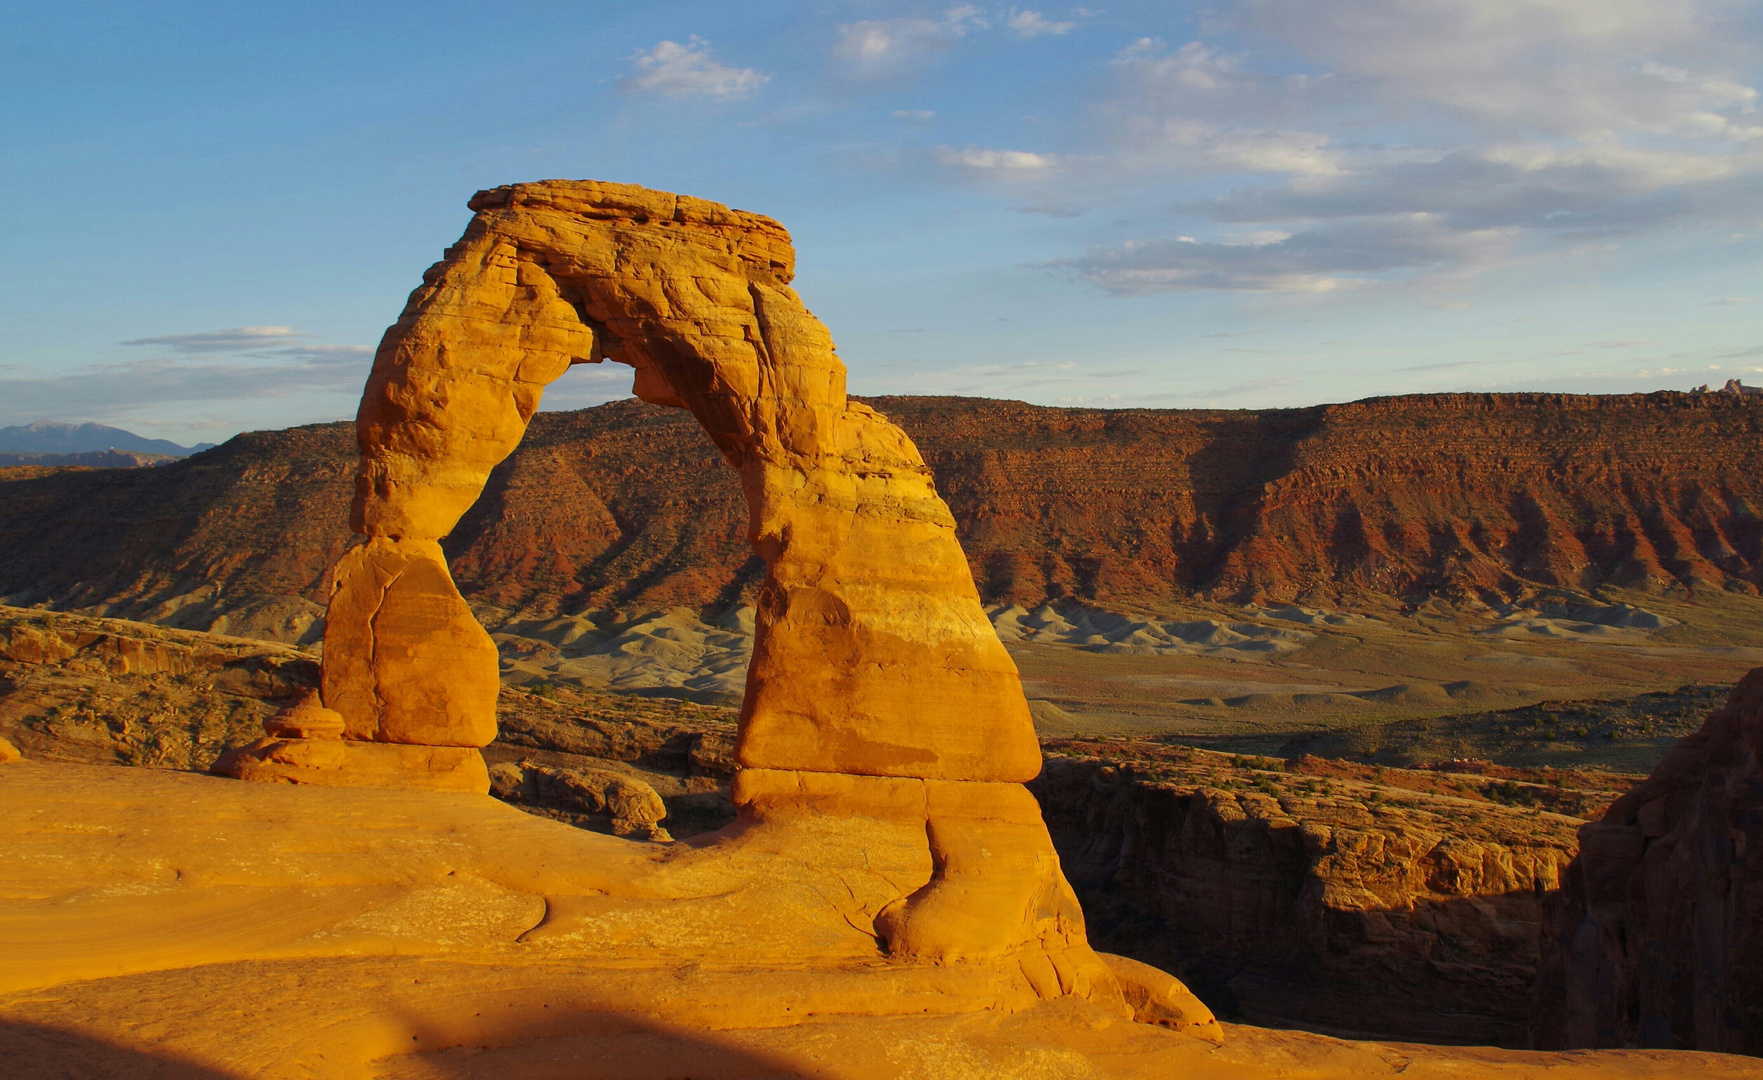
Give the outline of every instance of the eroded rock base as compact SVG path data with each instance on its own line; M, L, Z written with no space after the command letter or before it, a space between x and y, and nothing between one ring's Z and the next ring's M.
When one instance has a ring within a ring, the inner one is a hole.
M215 775L250 781L289 783L348 788L405 788L427 791L488 794L491 782L481 752L475 748L365 742L349 740L264 737L249 745L223 753L211 769Z

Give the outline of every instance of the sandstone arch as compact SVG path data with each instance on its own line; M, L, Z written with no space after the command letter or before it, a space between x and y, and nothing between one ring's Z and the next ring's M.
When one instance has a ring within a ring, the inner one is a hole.
M691 198L624 185L550 180L478 192L466 234L430 269L378 349L357 419L361 456L351 525L367 539L337 564L325 639L322 701L288 714L277 732L226 766L235 776L308 782L487 790L479 748L495 737L496 651L453 585L438 544L480 494L491 469L516 447L548 384L574 364L613 360L636 368L635 392L647 401L691 409L744 484L753 545L767 564L740 728L735 798L750 822L792 816L916 830L928 877L873 915L892 953L946 958L1002 954L1025 945L1051 955L1087 956L1081 918L1026 782L1040 770L1039 749L1015 667L986 619L949 513L911 439L880 415L845 398L845 372L828 333L789 288L795 260L787 232L771 219ZM1093 961L1055 971L1042 962L1047 986L1087 985ZM325 723L342 726L344 738L323 738Z
M327 636L325 703L343 714L353 737L403 743L481 745L493 735L486 641L454 659L475 666L472 678L437 684L428 665L379 662L383 645L356 614L351 593L377 611L379 579L406 559L422 595L446 591L433 547L478 496L492 467L514 449L546 386L572 364L610 359L634 366L639 397L692 410L742 480L750 511L750 538L770 569L759 603L755 655L743 712L740 759L748 767L882 776L1017 782L1039 771L1038 748L1013 664L985 619L949 515L910 439L882 417L845 399L843 369L828 333L789 288L795 258L786 232L770 219L686 197L611 184L548 182L482 191L465 236L431 269L379 349L358 417L361 460L352 524L371 541L337 576L342 620Z

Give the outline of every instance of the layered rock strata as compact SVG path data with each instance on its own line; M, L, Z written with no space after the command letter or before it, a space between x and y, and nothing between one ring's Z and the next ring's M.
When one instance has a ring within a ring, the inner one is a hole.
M1763 668L1741 680L1724 706L1710 714L1701 730L1683 740L1644 782L1615 802L1601 820L1580 829L1580 852L1551 899L1531 1020L1531 1045L1543 1048L1620 1047L1686 1048L1763 1056L1763 814Z
M1360 780L1289 773L1273 761L1237 766L1225 755L1180 750L1137 767L1121 759L1049 757L1044 774L1031 784L1088 916L1096 945L1174 970L1224 1017L1258 1024L1302 1027L1348 1037L1398 1038L1439 1043L1522 1046L1545 890L1555 888L1574 853L1574 819Z
M1273 600L1355 594L1513 596L1540 588L1754 589L1763 578L1763 398L1663 393L1647 395L1421 395L1301 409L1252 411L1061 409L967 398L889 398L869 401L913 437L949 506L985 601L1028 605L1072 595L1115 609L1163 610L1186 598L1230 599L1260 593ZM273 634L298 641L328 600L328 570L351 540L346 521L357 451L349 424L248 433L197 457L157 468L0 479L0 595L227 633ZM519 449L493 471L484 495L444 542L452 573L470 601L527 613L716 606L756 589L765 571L747 543L747 512L739 485L690 416L635 400L537 416Z
M495 736L496 651L455 588L439 544L477 499L492 471L519 443L547 385L574 364L613 360L636 368L635 392L647 402L689 409L740 480L748 511L748 539L766 565L739 733L734 801L760 824L808 818L877 822L899 842L926 850L928 878L870 915L892 954L949 961L1031 948L1032 981L1050 994L1094 991L1119 1001L1118 979L1086 949L1080 912L1025 782L1039 772L1040 754L1016 669L984 614L949 512L912 440L873 409L846 399L844 370L829 335L789 288L795 258L786 232L773 220L683 196L595 182L538 182L479 192L466 233L425 276L378 350L356 422L360 456L350 523L366 540L334 567L325 630L323 705L342 715L343 739L282 740L263 777L340 784L389 746L411 755L409 784L454 789L483 767L475 751Z

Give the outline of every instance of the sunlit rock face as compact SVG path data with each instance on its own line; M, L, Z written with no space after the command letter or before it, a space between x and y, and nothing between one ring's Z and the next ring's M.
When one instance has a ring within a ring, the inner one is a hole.
M611 359L636 367L639 397L690 409L742 480L750 515L750 539L770 568L760 601L739 756L747 767L913 778L1021 782L1037 772L1040 758L1014 666L984 616L950 516L911 440L875 411L845 400L845 373L829 335L789 288L795 257L783 228L767 218L672 194L589 182L546 182L484 191L471 201L478 214L444 261L432 268L379 349L359 414L360 465L353 526L387 552L340 567L326 640L355 655L380 651L377 596L395 597L409 570L388 590L385 558L408 558L423 573L404 605L449 606L453 590L424 547L448 533L480 493L491 469L515 448L548 383L573 364ZM346 655L327 662L325 699L348 718L352 735L390 741L483 744L492 730L466 719L456 701L484 700L496 674L487 638L467 649L462 628L446 638L452 701L420 709L445 731L426 732L403 721L404 682L395 673L359 670ZM391 625L394 648L419 631ZM356 641L369 621L371 649Z
M777 222L708 202L629 186L553 181L480 191L467 232L428 272L378 350L357 418L360 459L351 526L367 540L336 563L325 631L323 704L343 716L345 739L309 754L296 745L235 775L347 784L347 761L382 745L480 748L495 736L496 650L453 585L440 546L523 435L546 386L574 364L614 360L636 368L635 392L646 401L689 409L742 481L752 545L765 562L739 735L736 798L756 820L799 812L887 821L924 837L931 878L874 915L893 952L942 959L999 954L1037 940L1056 951L1083 944L1082 918L1024 782L1039 772L1040 754L1016 669L984 613L949 512L912 440L875 410L849 400L831 337L790 288L795 254ZM480 762L439 753L409 756L411 786L453 789L489 783Z

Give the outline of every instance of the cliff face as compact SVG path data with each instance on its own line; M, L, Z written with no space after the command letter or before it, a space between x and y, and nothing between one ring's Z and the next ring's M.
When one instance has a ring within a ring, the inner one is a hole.
M1326 599L1343 593L1511 595L1536 586L1590 587L1607 581L1648 590L1701 584L1753 592L1763 577L1763 400L1734 396L1659 393L1645 396L1429 395L1267 412L1051 409L1004 401L945 398L873 399L919 445L952 512L983 598L1033 604L1062 595L1153 609L1178 598ZM354 452L352 427L336 424L248 434L196 457L150 470L54 474L0 484L0 596L84 606L120 602L115 614L176 621L207 627L218 612L274 596L320 600L325 571L350 541L345 522ZM747 518L739 486L689 415L628 400L578 412L541 414L444 545L457 582L472 602L526 612L726 603L756 587L763 572L746 543Z
M1532 1045L1545 1048L1618 1047L1681 1048L1763 1055L1763 857L1763 668L1737 685L1726 705L1710 715L1701 730L1681 742L1646 781L1614 803L1603 819L1580 830L1581 853L1563 877L1563 890L1550 901L1531 1027Z
M1049 758L1043 776L1031 785L1042 805L1067 874L1083 900L1097 946L1174 970L1221 1015L1256 1024L1302 1027L1350 1037L1399 1037L1422 1042L1522 1045L1544 893L1555 888L1574 851L1574 819L1371 784L1291 775L1280 771L1208 770L1197 760L1176 765L1174 775L1160 779L1110 761Z
M1012 403L929 399L907 410L894 398L877 405L896 413L936 468L987 596L1029 601L1064 592L1102 600L1150 599L1171 591L1229 598L1289 599L1307 593L1510 593L1528 583L1582 588L1608 581L1645 588L1695 582L1755 584L1763 534L1763 444L1755 438L1763 413L1747 398L1661 394L1606 397L1528 394L1415 396L1267 412L1043 409Z

